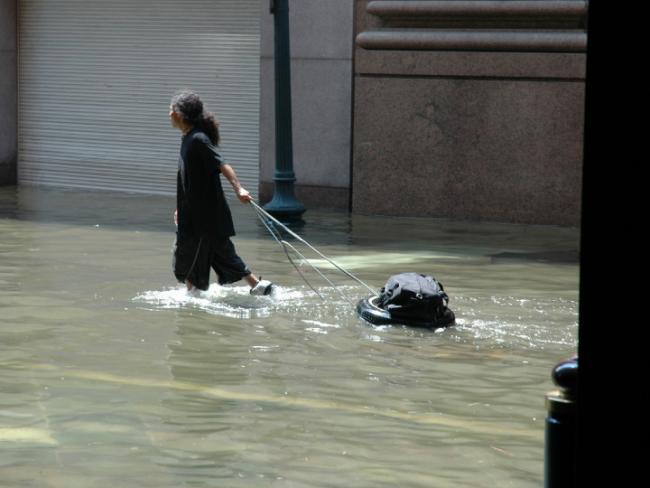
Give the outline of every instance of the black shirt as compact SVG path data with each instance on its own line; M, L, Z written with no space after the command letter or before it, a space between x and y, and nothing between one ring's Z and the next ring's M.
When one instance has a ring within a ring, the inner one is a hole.
M190 233L197 237L207 237L213 239L225 239L235 234L231 213L222 188L220 176L223 160L217 149L206 134L198 128L194 128L183 137L180 152L177 179L177 193L178 227L179 233Z

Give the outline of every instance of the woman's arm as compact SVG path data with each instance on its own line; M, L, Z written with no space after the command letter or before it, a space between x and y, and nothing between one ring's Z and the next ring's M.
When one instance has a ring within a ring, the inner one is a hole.
M247 203L251 201L252 197L248 191L241 186L234 170L229 164L223 163L220 166L221 172L225 178L229 181L235 192L237 196L242 203Z

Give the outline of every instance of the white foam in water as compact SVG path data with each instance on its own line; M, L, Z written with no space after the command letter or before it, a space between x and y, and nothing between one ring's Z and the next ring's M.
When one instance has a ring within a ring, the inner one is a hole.
M134 297L133 301L142 302L152 305L157 309L172 309L195 308L210 313L236 318L253 318L269 316L273 311L281 310L296 309L307 307L313 312L315 306L321 306L325 303L311 290L284 287L276 285L273 289L271 294L266 296L258 296L250 295L250 288L246 286L221 286L213 283L206 291L195 290L189 291L182 284L177 287L160 290L146 291ZM329 303L335 303L339 295L331 288L318 291L324 296L331 295ZM319 329L337 327L338 325L313 321L313 325L317 325Z
M335 324L331 324L313 320L302 320L303 323L314 325L321 327L330 328L340 328L340 325Z
M305 330L308 331L320 334L329 334L327 329L336 328L340 328L340 325L336 324L332 324L314 320L301 320L301 322L309 325L316 326L314 327L306 327Z
M455 332L459 337L466 334L474 340L509 347L515 346L530 349L543 349L547 346L574 346L576 342L577 328L577 302L569 300L548 300L533 298L509 297L510 296L484 298L483 300L469 299L460 296L455 298L455 302L461 304L455 310L457 314ZM496 308L484 305L487 302L498 306Z
M196 308L211 313L237 318L249 318L254 315L258 317L268 315L268 309L273 303L273 296L251 296L249 286L221 286L214 284L205 291L196 290L188 291L183 285L173 288L160 291L147 291L137 296L132 300L144 302L165 309Z
M318 292L325 297L325 301L307 287L284 287L276 285L269 296L250 296L249 286L221 286L214 284L206 291L188 292L183 285L162 290L146 291L135 297L133 301L148 304L151 310L168 309L197 309L207 313L240 319L246 319L267 317L279 312L293 316L303 324L306 332L325 335L341 328L341 324L355 323L360 319L356 316L354 304L366 291L360 287L340 286L338 291L329 286L318 288ZM448 335L450 340L491 344L500 347L523 347L529 349L541 349L553 345L574 345L576 340L577 320L577 302L569 300L547 300L529 297L473 297L455 296L453 309L456 314L456 325L448 329L436 329L435 333ZM375 326L365 323L369 327L363 339L378 342L382 342L381 333L394 327L389 325ZM348 296L349 300L343 299L341 295Z
M380 336L371 334L368 334L364 336L365 339L374 342L383 342L382 338Z
M304 330L320 334L327 334L327 331L323 329L316 327L308 327Z

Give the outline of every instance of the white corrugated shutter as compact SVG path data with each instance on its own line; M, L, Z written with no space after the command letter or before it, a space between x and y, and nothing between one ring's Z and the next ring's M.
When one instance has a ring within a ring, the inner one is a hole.
M260 0L19 0L19 154L18 175L20 184L38 184L165 194L174 193L181 133L169 125L168 113L171 96L179 88L190 88L199 93L207 107L221 120L222 154L235 169L243 185L256 194L258 185Z

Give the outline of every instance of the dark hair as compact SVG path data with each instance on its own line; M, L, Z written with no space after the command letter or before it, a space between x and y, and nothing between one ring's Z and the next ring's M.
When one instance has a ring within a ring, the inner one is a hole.
M219 123L214 114L205 110L203 103L198 94L189 90L181 90L172 97L171 104L172 109L184 118L186 122L194 127L196 127L206 133L213 144L218 145L220 141L219 128Z

